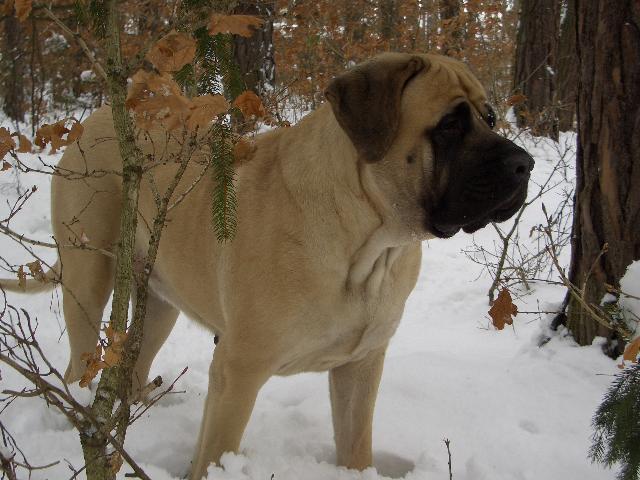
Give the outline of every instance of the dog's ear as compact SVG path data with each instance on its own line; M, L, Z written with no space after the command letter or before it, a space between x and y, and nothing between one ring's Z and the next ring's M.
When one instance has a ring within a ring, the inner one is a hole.
M383 56L357 66L332 80L325 92L326 97L330 103L337 121L350 138L360 156L367 162L375 162L381 160L393 142L398 127L400 116L400 103L403 90L408 81L420 72L429 67L423 58L409 54L403 55Z

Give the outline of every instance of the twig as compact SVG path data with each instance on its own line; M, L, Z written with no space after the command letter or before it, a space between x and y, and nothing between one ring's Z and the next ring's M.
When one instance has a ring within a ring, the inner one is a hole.
M442 440L445 444L447 449L448 457L448 461L449 479L451 480L453 479L452 470L452 460L450 448L450 440L446 438Z

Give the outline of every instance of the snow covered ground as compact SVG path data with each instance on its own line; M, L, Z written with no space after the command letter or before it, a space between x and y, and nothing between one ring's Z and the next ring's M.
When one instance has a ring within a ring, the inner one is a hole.
M211 467L209 478L243 480L346 480L400 478L408 480L448 480L447 451L442 439L450 439L454 480L596 480L613 479L616 473L591 464L586 457L591 435L590 420L617 368L615 362L601 354L598 344L581 348L562 332L548 332L546 315L518 314L514 327L499 331L489 328L487 293L492 279L461 252L474 242L491 249L497 234L489 227L471 236L460 233L450 240L433 240L423 244L424 260L418 284L407 303L404 318L390 346L376 408L374 428L374 468L361 472L336 468L326 374L308 374L271 379L261 392L242 443L242 454L223 456L223 468ZM181 478L188 469L199 426L214 338L186 318L182 318L160 353L151 373L161 375L167 384L188 365L188 372L176 385L179 392L166 397L131 428L127 438L128 450L154 480ZM33 465L61 461L56 467L33 472L33 479L63 479L71 477L70 464L79 469L83 462L77 434L62 415L36 398L17 400L3 412L1 420L13 434ZM38 338L54 364L63 371L69 354L59 304L59 292L30 297L11 294L9 302L26 308L39 321ZM27 209L17 216L12 227L32 237L47 240L50 236L48 179L41 175L21 175L24 187L39 186ZM563 289L543 284L514 301L521 311L554 310L562 299ZM551 142L528 140L525 147L537 158L532 181L541 183L551 170L558 153ZM0 236L1 255L17 264L31 261L28 255L7 238ZM539 203L529 208L522 221L523 242L532 226L544 222ZM2 388L19 389L25 383L11 369L1 364ZM549 212L561 200L561 185L543 197ZM16 198L6 183L1 190L4 216L5 199ZM72 390L86 403L90 398L90 391L76 386ZM0 173L0 183L11 180L11 171ZM53 253L44 249L43 257L53 260ZM573 137L563 137L562 141L570 145ZM130 471L125 464L118 477ZM551 338L540 348L540 338ZM567 264L568 251L561 258Z

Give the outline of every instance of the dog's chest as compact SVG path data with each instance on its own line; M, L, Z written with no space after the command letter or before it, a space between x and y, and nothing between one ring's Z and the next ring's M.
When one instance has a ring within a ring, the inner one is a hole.
M293 349L292 355L278 373L285 375L305 371L325 371L343 364L360 360L372 351L384 348L396 330L402 316L406 299L415 285L419 268L420 254L413 251L405 251L400 255L397 251L392 260L386 253L369 274L359 285L351 285L339 302L333 302L336 308L329 312L318 309L315 315L304 323L322 327L312 339L307 337L304 349Z

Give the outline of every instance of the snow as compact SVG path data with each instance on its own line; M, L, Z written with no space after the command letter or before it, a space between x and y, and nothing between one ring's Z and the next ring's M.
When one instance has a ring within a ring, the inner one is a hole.
M640 335L640 261L634 261L627 269L625 274L620 282L620 288L622 292L618 300L618 304L630 329L634 334L634 338Z
M458 234L453 239L424 242L423 265L418 283L407 303L404 317L390 346L376 407L374 426L374 467L360 473L336 467L326 374L304 374L285 378L273 377L260 393L239 454L225 454L222 467L210 467L209 479L231 480L293 480L378 480L397 477L412 480L448 479L447 451L442 439L450 438L454 480L614 479L615 472L590 463L586 458L591 436L590 419L617 369L616 362L601 354L599 338L589 347L578 347L565 331L550 332L548 315L518 314L513 328L497 331L489 327L487 293L492 279L463 253L473 242L492 250L497 234L489 227L473 235ZM127 436L127 449L154 480L179 479L187 473L195 444L206 390L213 337L182 316L153 366L152 375L162 375L166 386L188 365L188 372L176 383L176 393L169 394L132 426ZM77 435L63 415L37 398L19 399L3 411L1 421L12 432L31 464L39 465L61 460L55 467L33 471L32 479L68 478L84 464ZM9 295L10 303L25 307L39 322L37 336L53 364L63 371L69 355L60 308L60 292L31 296ZM29 206L12 221L13 228L38 240L50 240L48 178L42 175L21 174L24 187L39 186ZM559 146L551 141L520 136L520 140L536 158L531 191L552 171L555 159L575 142L575 137L563 135ZM515 301L521 311L555 310L565 294L560 287L538 282L530 292L518 292ZM1 255L17 264L32 261L27 253L6 237L0 236ZM527 210L522 220L522 242L528 242L528 229L544 221L538 201ZM8 367L2 364L2 389L19 390L26 383ZM549 212L562 200L566 183L561 182L542 198ZM631 269L629 285L623 280L623 289L638 296L640 268L637 263ZM92 393L75 385L70 388L81 402L89 402ZM10 201L16 198L10 185L0 185L1 194ZM38 250L48 262L54 260L54 251ZM560 261L568 263L568 252L565 248ZM55 163L59 155L41 157ZM131 470L125 464L118 478Z

